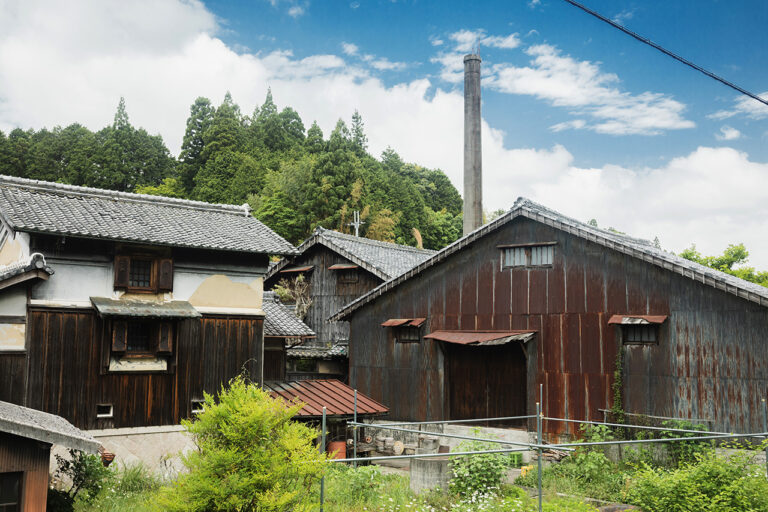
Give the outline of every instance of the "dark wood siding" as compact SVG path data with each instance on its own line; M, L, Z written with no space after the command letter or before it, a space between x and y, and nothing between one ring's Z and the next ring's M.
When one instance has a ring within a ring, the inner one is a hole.
M305 274L311 284L312 303L304 321L316 334L316 338L304 341L304 346L314 346L327 347L338 341L349 339L349 323L345 321L339 322L328 322L328 318L350 302L379 285L382 281L374 275L362 269L340 271L327 269L332 265L353 263L322 245L316 245L295 260L290 266L313 266L313 270ZM278 274L265 283L265 288L270 289L281 279L294 274ZM339 278L342 273L357 273L357 282L340 282Z
M286 355L284 338L265 337L264 360L264 381L280 381L285 380L286 366Z
M209 316L181 321L177 324L172 371L152 373L110 373L104 371L103 337L110 336L107 326L92 310L60 310L39 308L30 310L27 337L29 352L28 383L26 393L28 407L63 416L79 428L95 429L177 424L191 415L191 400L203 398L203 392L216 393L229 379L243 372L257 382L262 382L263 319L251 317ZM96 419L96 404L109 404L113 406L114 418Z
M612 405L611 385L620 341L616 327L607 325L612 314L643 314L668 315L658 346L631 346L625 351L624 408L630 412L663 416L712 419L714 428L730 431L756 431L761 428L759 400L768 394L768 351L763 338L768 329L768 309L639 260L528 219L515 219L355 312L351 318L350 385L390 407L390 418L401 420L449 419L449 390L444 386L447 363L439 343L424 340L419 344L393 344L379 323L389 318L428 317L425 333L441 329L535 329L538 335L527 345L527 410L533 414L540 384L543 388L543 408L545 415L575 419L603 419L600 410ZM501 244L556 242L552 267L501 269ZM573 427L562 423L544 422L546 431L556 433L575 432Z
M27 356L26 352L20 352L16 353L8 352L0 353L0 376L2 376L2 384L0 387L0 401L4 401L14 403L20 405L24 405L25 395L25 384L27 361Z
M51 445L11 434L0 432L0 472L14 473L23 472L22 485L22 502L21 511L26 512L40 512L46 510L48 483L48 476Z

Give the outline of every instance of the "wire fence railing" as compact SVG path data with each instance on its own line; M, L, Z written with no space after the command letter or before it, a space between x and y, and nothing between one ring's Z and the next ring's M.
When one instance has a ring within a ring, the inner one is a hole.
M486 454L498 454L528 452L535 452L537 456L537 486L538 510L542 511L542 463L544 450L558 450L570 452L578 448L617 445L671 443L699 441L721 441L731 439L758 438L768 439L768 407L766 399L762 399L762 432L748 433L736 433L669 427L662 427L602 421L580 420L545 416L542 411L542 401L543 391L540 385L539 400L536 404L536 415L531 415L452 420L438 420L415 422L378 423L374 424L357 422L357 389L355 395L353 421L346 423L353 431L353 446L352 457L329 459L332 463L351 463L355 466L361 462L374 462L388 460L399 460L464 457ZM420 453L400 455L388 455L357 457L357 429L370 427L397 432L420 434L429 433L441 437L498 444L512 447L506 448L438 453ZM543 421L558 421L568 423L587 425L597 425L614 428L646 430L652 432L679 433L680 437L622 439L557 443L546 443L543 436ZM536 442L515 441L441 432L427 432L408 427L418 427L426 425L440 425L499 422L514 420L528 420L536 418ZM321 438L320 451L325 450L326 422L326 408L323 407ZM320 486L321 512L324 510L324 476ZM765 449L766 453L766 473L768 476L768 444Z

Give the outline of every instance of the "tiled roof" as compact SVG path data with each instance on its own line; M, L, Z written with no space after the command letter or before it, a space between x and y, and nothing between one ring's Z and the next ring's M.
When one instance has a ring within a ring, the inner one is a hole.
M264 335L278 337L306 337L316 335L313 331L294 314L292 310L282 304L273 292L264 292L264 298L262 308L265 312L264 327Z
M344 319L355 310L390 290L411 277L431 267L480 238L518 217L525 217L655 265L694 280L768 307L768 288L707 267L658 248L649 241L598 228L566 216L527 199L520 197L506 214L479 228L439 251L430 258L405 273L382 284L348 304L330 318L331 322Z
M298 248L298 252L302 254L317 243L324 245L377 276L383 280L388 280L403 273L429 258L435 251L420 249L414 247L368 239L363 237L357 237L318 227L309 239L303 242ZM266 277L268 278L278 272L288 264L288 259L283 259L276 266L271 267Z
M80 237L160 245L253 253L295 254L295 248L289 243L251 215L247 206L224 205L66 185L4 176L0 176L0 214L14 231L60 234Z
M337 344L330 347L300 346L296 346L289 348L286 352L288 357L297 358L320 359L327 360L337 358L346 358L348 354L348 344Z
M75 427L62 417L6 402L0 401L0 431L46 443L55 444L92 453L96 453L102 445L94 439L92 435Z
M43 255L39 253L34 253L27 257L14 263L7 265L0 266L0 283L9 279L28 272L38 270L50 275L54 274L54 270L49 266L47 264Z

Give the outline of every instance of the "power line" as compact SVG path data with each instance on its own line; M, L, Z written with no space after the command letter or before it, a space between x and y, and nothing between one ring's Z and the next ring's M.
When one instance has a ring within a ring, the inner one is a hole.
M678 61L702 73L743 94L768 106L768 99L764 99L711 72L680 56L668 50L648 39L632 31L579 3L573 0L563 0L591 15L609 24L641 42L646 44L656 49Z

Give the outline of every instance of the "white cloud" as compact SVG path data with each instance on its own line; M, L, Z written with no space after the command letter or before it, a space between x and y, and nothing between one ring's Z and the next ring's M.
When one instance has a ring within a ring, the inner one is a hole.
M438 37L434 36L430 36L429 40L432 45L435 46L440 46L444 44L444 41Z
M449 34L448 38L454 44L450 50L443 51L431 59L431 62L440 64L441 68L440 76L442 80L452 83L460 83L463 79L463 56L483 46L504 49L513 49L521 44L517 33L501 36L488 35L484 30L462 30Z
M342 51L347 55L351 55L349 56L355 55L357 54L359 50L358 46L352 43L342 42Z
M295 5L290 7L287 11L288 15L295 18L299 17L305 13L305 8L301 6Z
M525 52L532 57L529 67L519 67L507 64L497 64L492 67L491 75L485 82L488 86L505 93L529 95L548 101L553 105L568 108L575 114L592 116L593 122L581 126L602 133L618 135L633 134L656 135L666 130L692 128L696 125L682 116L685 105L660 93L644 92L636 95L621 91L616 85L620 81L615 74L602 72L598 64L587 61L579 61L564 55L555 47L545 44L528 47Z
M405 69L407 66L407 64L403 62L392 62L385 58L380 58L371 60L370 65L374 68L381 71L385 71L392 70L397 71Z
M178 152L190 104L200 95L218 103L228 89L245 113L262 103L270 85L277 105L295 107L307 126L316 119L327 136L340 116L348 119L356 108L364 118L372 154L379 155L389 144L406 160L442 170L462 190L463 98L459 90L446 91L424 78L389 87L370 73L334 55L312 55L299 59L290 52L238 53L217 38L215 18L197 2L166 0L147 2L140 10L131 3L52 3L44 7L28 1L13 8L0 4L0 129L52 126L80 122L94 130L110 123L120 96L125 96L132 123L162 135L172 152ZM754 266L768 269L768 238L764 237L768 208L763 191L768 189L768 166L730 148L702 148L654 168L580 167L568 149L558 145L547 148L514 148L505 142L503 133L483 122L484 196L486 209L508 208L517 196L525 196L580 219L593 219L646 239L658 235L665 247L679 251L694 242L703 253L717 253L729 243L744 242L752 253ZM532 65L532 80L540 80L548 101L591 115L584 123L616 120L616 114L598 119L597 108L620 108L627 99L612 90L617 79L588 64L545 53L552 62ZM558 65L564 68L561 77L575 79L592 74L598 85L577 82L564 94L550 76L560 73ZM588 98L591 93L601 98L599 105ZM656 97L633 101L659 103ZM522 82L510 83L527 91Z
M726 125L720 128L720 133L714 136L719 140L724 141L735 140L741 138L741 132L737 129Z
M297 18L305 14L309 5L309 1L289 0L266 0L273 8L277 8L279 9L284 6L286 7L285 13L294 18Z
M569 121L563 122L551 126L550 129L555 132L558 132L570 129L580 129L584 128L587 124L585 120L581 119L577 119Z
M747 96L740 96L735 100L733 109L729 110L721 110L707 116L713 119L721 120L741 115L752 119L759 120L768 118L768 105L761 103L754 99ZM756 95L763 99L768 100L768 91Z
M528 4L527 4L529 8L533 9L540 5L541 4L541 0L529 0Z
M611 20L621 25L623 25L625 21L632 19L635 13L635 9L627 9L614 16Z

